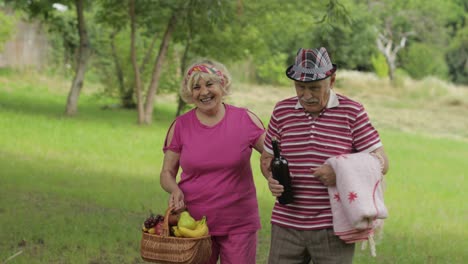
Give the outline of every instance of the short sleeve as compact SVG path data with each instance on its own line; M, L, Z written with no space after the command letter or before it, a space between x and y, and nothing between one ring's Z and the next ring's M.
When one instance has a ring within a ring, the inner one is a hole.
M370 152L382 146L382 144L378 132L371 123L367 113L362 105L361 104L355 119L355 120L351 125L351 129L353 137L353 147L359 152Z
M168 130L164 143L163 150L164 154L167 150L170 150L176 153L180 153L182 149L182 145L180 132L182 123L176 119L171 125ZM174 131L172 139L169 145L167 144L169 132L174 125Z
M247 135L249 142L250 146L254 146L257 142L259 138L265 131L263 123L260 118L259 118L252 112L247 109L246 110L246 114L247 122L246 120L248 130L247 131ZM252 119L248 113L249 112L255 116L254 118L257 118L260 122L261 123L263 128L258 127Z
M277 107L276 105L271 116L265 138L264 145L264 150L268 153L272 155L273 155L273 148L271 142L273 137L276 137L281 143L281 135L279 132L279 127L277 115Z

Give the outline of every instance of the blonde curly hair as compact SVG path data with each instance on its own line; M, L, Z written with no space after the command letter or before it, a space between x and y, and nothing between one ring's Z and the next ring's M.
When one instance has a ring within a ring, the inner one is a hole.
M223 96L230 94L232 81L232 77L227 69L223 64L216 61L206 59L202 59L197 61L189 66L185 72L184 77L181 84L180 91L181 98L188 104L193 104L192 92L193 88L198 82L200 78L206 81L211 81L218 84L223 92ZM195 66L200 65L207 67L211 71L220 73L220 75L213 73L208 73L201 71L192 71Z

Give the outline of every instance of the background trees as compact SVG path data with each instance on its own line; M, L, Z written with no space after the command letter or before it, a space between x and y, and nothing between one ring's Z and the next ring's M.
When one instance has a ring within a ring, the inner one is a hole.
M131 0L127 1L109 0L18 1L0 0L0 5L23 13L28 18L39 20L48 29L54 56L52 68L74 68L74 76L66 109L67 114L76 114L79 93L84 82L87 65L91 72L105 87L104 95L118 98L121 107L138 109L138 123L151 123L153 117L154 99L159 93L177 92L183 70L192 60L199 57L209 57L226 63L234 70L238 80L270 84L285 84L284 68L292 62L298 48L326 46L335 62L342 69L376 72L379 76L392 78L399 72L404 72L414 78L420 79L430 75L462 84L468 84L468 32L466 24L468 5L464 0L357 0L297 1L263 0L253 1L231 0L222 1L214 0ZM3 32L10 26L0 25L0 44L7 34ZM177 114L183 113L184 105L180 99ZM59 4L67 8L60 9L53 5ZM5 20L5 12L0 17Z

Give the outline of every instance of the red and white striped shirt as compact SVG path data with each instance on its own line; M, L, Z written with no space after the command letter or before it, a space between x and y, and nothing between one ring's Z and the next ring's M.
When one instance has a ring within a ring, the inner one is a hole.
M309 230L329 228L333 228L331 209L327 187L313 176L313 170L319 167L330 157L348 153L363 152L370 152L382 146L378 132L371 124L363 105L344 96L337 94L331 89L329 101L325 109L315 118L306 113L296 97L288 98L277 103L273 111L268 128L264 145L267 152L273 155L271 138L276 137L280 142L281 154L288 160L292 181L292 187L294 194L294 202L287 205L282 205L276 201L272 214L271 223L281 226L302 230Z

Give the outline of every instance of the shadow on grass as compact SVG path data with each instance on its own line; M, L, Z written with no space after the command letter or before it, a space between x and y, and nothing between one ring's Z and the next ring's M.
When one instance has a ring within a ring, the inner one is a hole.
M141 225L150 212L159 213L166 209L168 194L156 187L157 179L133 174L125 174L118 171L104 171L90 167L77 169L77 164L65 164L47 159L0 151L0 222L0 226L9 228L0 228L0 261L23 249L23 254L17 258L15 263L37 263L32 261L40 256L42 263L90 263L106 251L107 263L143 263L139 256L139 242Z
M44 263L60 262L73 263L94 263L93 260L102 260L101 254L105 255L106 263L143 263L139 256L140 227L150 208L156 213L162 213L166 209L168 195L156 186L156 179L121 174L117 171L104 171L88 168L77 172L75 168L47 160L31 159L0 151L0 166L4 177L0 177L0 226L9 227L0 230L0 259L4 259L23 248L25 252L18 260L21 264L40 256ZM405 264L420 263L464 263L466 256L463 245L464 233L448 229L435 233L419 233L413 230L402 230L397 226L391 229L389 225L384 231L384 237L377 245L377 257L371 257L369 250L361 251L357 244L355 263L401 263ZM269 226L270 206L265 204L272 202L259 199L263 228L259 231L258 263L265 263L268 257L269 243ZM73 254L65 255L71 248Z
M20 94L4 92L0 92L0 110L13 112L19 114L31 116L38 116L55 119L75 119L79 121L83 121L103 123L110 123L114 125L117 123L137 124L138 112L134 109L127 109L105 103L96 96L81 96L78 103L78 113L72 117L65 115L66 103L67 98L63 96L49 97L51 96L37 96L25 94ZM170 122L174 119L177 106L168 104L161 105L155 104L155 108L153 114L153 124L157 124L161 122L165 123Z

